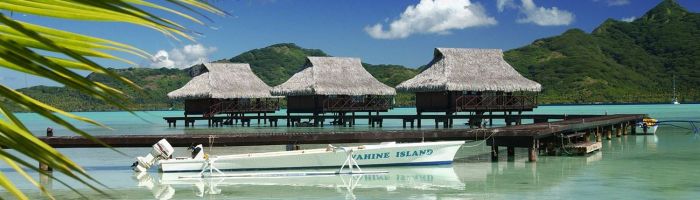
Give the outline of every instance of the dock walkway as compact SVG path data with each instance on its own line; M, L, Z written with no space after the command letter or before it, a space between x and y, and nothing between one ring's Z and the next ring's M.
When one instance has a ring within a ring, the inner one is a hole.
M443 128L452 127L453 121L458 119L471 120L487 120L491 125L493 119L504 119L511 124L519 124L524 119L532 119L535 123L542 122L546 122L550 120L558 120L595 117L600 115L577 115L555 114L534 114L512 115L499 114L491 115L400 115L348 115L344 116L324 115L312 116L314 115L266 115L260 116L221 116L207 117L199 116L177 117L163 117L170 127L176 127L179 120L184 123L185 127L194 126L196 121L206 121L209 126L223 126L228 121L232 124L240 122L240 124L250 126L251 121L256 120L258 124L269 124L269 126L277 126L279 120L287 120L287 127L295 126L295 123L301 123L302 120L317 121L319 126L323 126L327 120L336 120L343 121L342 126L354 126L357 119L364 119L368 120L368 124L373 127L377 126L382 127L385 120L401 120L405 128L408 123L413 128L415 124L420 129L422 126L421 120L434 120L436 127L438 123L443 123Z
M177 135L128 135L94 136L112 147L150 147L159 140L165 138L174 146L184 147L194 143L209 144L216 146L284 145L295 144L326 144L349 143L370 143L388 141L409 142L457 140L467 141L484 140L492 147L492 158L498 158L498 146L508 148L508 155L512 157L513 148L529 148L530 161L536 161L537 151L541 148L545 148L554 141L560 141L559 137L563 137L567 135L579 135L589 137L593 134L598 142L604 135L609 139L614 129L617 135L626 134L632 124L643 119L644 115L638 114L618 114L565 120L553 122L544 122L531 124L492 128L467 129L381 130L330 132L306 132L211 134ZM39 139L56 148L69 148L102 147L98 144L79 136L55 136L51 137L39 137Z

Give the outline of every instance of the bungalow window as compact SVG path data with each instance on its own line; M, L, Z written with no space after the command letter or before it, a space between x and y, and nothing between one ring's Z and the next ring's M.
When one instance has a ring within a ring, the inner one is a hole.
M250 99L246 98L242 98L239 100L239 104L245 106L249 106L250 104Z
M365 96L352 96L352 102L357 103L359 103L364 102Z

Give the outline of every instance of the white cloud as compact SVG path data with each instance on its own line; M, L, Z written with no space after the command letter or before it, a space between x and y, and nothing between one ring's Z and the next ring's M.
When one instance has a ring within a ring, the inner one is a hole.
M631 3L630 0L606 0L603 2L606 2L608 6L620 6L627 5ZM598 2L602 0L594 0L594 2Z
M515 0L497 0L497 7L499 12L503 12L505 8L510 8L512 9L517 8L517 4L516 6Z
M636 18L635 16L631 16L629 17L621 18L621 21L630 22L634 21Z
M151 67L158 68L181 68L179 69L190 67L193 65L209 61L208 60L208 55L216 51L218 49L215 47L206 47L201 44L190 44L192 45L187 45L181 48L175 48L168 51L164 50L160 50L155 54L151 60Z
M561 10L556 7L549 8L539 7L531 0L521 0L522 4L520 8L521 13L525 16L516 20L516 22L521 23L533 23L537 25L544 26L548 26L567 25L571 24L574 20L574 15L570 12L565 10Z
M426 34L449 34L452 29L464 29L470 27L492 25L497 24L495 18L488 16L483 8L480 4L473 4L468 0L422 0L416 5L408 6L398 19L391 22L388 26L388 30L384 30L383 24L379 23L372 26L367 26L364 30L372 37L376 39L394 39L405 38L415 33Z

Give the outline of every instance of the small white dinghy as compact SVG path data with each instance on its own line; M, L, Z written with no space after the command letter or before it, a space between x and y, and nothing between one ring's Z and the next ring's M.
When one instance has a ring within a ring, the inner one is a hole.
M145 157L138 157L132 168L138 172L145 171L155 164L159 166L161 172L184 172L191 171L202 172L206 170L260 170L315 168L341 168L341 172L343 167L406 165L432 165L452 163L455 155L464 141L425 142L415 143L406 143L384 142L377 145L366 145L338 148L330 145L326 148L302 150L228 155L212 156L204 156L202 145L197 145L195 156L182 158L170 158L175 149L163 138L154 146L150 154ZM270 173L270 177L278 174ZM361 170L354 172L361 174Z

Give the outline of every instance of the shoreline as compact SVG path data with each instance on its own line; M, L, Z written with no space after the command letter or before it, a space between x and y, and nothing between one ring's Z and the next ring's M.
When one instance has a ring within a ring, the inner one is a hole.
M620 105L674 105L674 104L663 102L658 103L588 103L570 104L566 103L554 104L539 104L538 107L557 106L586 106L591 105L595 106ZM65 112L78 113L101 112L130 112L125 110L95 110L93 111L67 111ZM175 110L161 109L163 110L156 109L152 110L132 110L132 112L148 112L159 111L157 112L164 111L185 111L180 109ZM700 104L700 102L689 102L685 103L681 103L680 105L693 105ZM410 106L397 106L393 108L414 108L416 107ZM16 113L32 113L30 112L19 111L21 112L13 112ZM282 107L279 109L287 109Z

